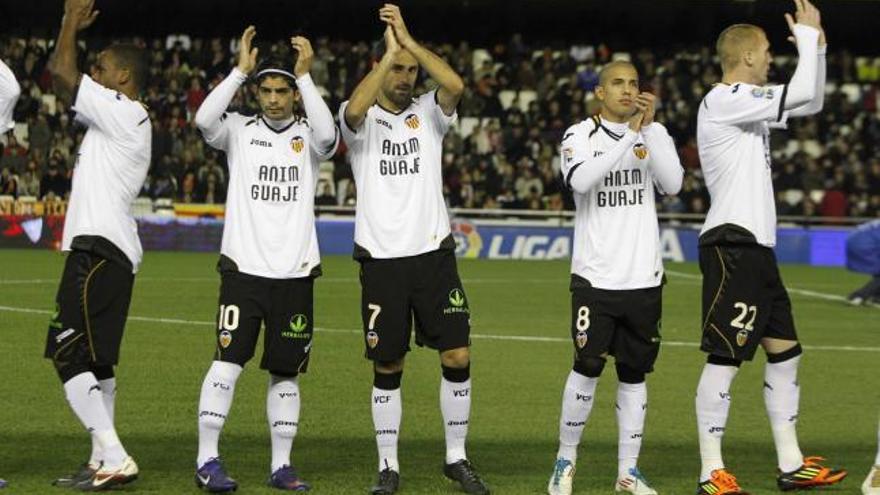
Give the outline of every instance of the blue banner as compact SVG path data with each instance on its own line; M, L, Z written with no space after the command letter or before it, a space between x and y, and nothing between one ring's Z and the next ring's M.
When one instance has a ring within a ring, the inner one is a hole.
M569 259L573 248L573 230L569 227L498 225L458 219L452 222L452 231L457 243L457 256L465 258L539 260ZM174 218L150 217L138 219L138 230L144 250L169 250L218 252L222 235L223 221L211 218ZM795 263L819 266L846 266L846 238L853 228L827 228L782 228L778 230L776 252L780 263ZM64 217L34 217L29 215L15 216L0 216L0 247L33 247L59 249ZM353 250L354 222L351 218L339 219L318 219L317 230L321 253L327 255L351 255ZM660 236L663 259L670 261L698 261L698 229L688 227L661 227Z

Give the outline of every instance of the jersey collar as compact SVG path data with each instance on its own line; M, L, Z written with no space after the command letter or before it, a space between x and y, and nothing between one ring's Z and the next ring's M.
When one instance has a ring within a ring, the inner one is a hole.
M268 119L261 114L259 114L257 118L270 130L278 134L282 134L295 124L298 120L297 116L293 116L288 123L284 124L281 128L277 128L273 126Z

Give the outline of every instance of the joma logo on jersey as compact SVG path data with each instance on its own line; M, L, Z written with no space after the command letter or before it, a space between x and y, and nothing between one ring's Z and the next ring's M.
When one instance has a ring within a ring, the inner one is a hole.
M304 139L300 136L296 136L291 139L290 143L291 147L295 153L301 153L304 148Z
M420 128L420 122L418 116L414 114L409 114L404 121L409 128L414 130Z
M638 159L643 160L648 156L648 150L643 143L638 143L633 146L633 152Z
M450 306L444 309L444 314L465 313L469 313L469 310L467 306L465 296L462 290L458 288L454 288L449 292L448 299Z
M260 140L254 138L254 139L251 140L250 145L258 146L263 147L272 147L272 143L268 141Z
M391 124L386 121L382 119L377 118L376 120L375 118L376 123L385 127L389 129L389 130L393 130Z
M564 158L566 162L570 162L572 160L573 156L573 149L569 147L565 148L563 148L562 153Z

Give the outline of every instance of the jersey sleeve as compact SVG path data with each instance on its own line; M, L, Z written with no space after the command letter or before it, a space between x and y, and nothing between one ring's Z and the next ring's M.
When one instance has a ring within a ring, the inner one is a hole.
M12 117L14 108L21 91L18 83L11 69L0 60L0 134L7 132L14 127L14 122Z
M94 127L114 140L127 142L127 138L133 134L136 128L148 121L149 117L143 107L120 93L104 87L94 81L87 75L83 75L78 86L73 109L76 113L76 119L89 127Z
M567 188L571 189L571 181L578 168L582 166L586 161L589 155L589 144L587 131L582 124L577 124L568 128L563 135L560 146L560 170L564 184Z
M228 144L230 133L230 129L238 119L238 114L226 111L239 88L246 80L247 76L236 68L210 92L200 106L195 115L194 122L200 131L206 142L212 147L219 150L228 151Z
M457 110L453 111L452 115L447 115L443 110L439 103L438 96L438 90L436 89L425 94L421 97L423 101L430 110L430 115L433 121L435 127L441 135L445 135L450 127L457 121Z
M366 133L366 129L369 118L369 110L368 110L364 120L359 129L355 130L351 129L345 118L345 111L350 101L346 101L341 104L338 112L339 124L339 128L341 132L342 139L349 148L353 148L359 145L363 140Z
M782 122L785 114L785 107L788 85L755 86L743 83L737 83L713 94L713 98L707 99L704 103L708 112L708 119L719 124L735 125L759 122Z

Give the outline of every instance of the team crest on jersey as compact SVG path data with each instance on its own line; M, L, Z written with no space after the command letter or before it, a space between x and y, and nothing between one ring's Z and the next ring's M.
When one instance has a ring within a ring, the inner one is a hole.
M219 343L221 347L225 349L231 344L232 340L232 335L230 331L224 330L219 335Z
M575 341L578 348L582 349L587 344L588 338L587 333L584 331L579 331L576 335Z
M409 128L414 130L420 128L420 122L418 116L414 114L410 114L406 116L404 122Z
M572 160L574 151L572 148L568 147L562 149L562 153L564 158L566 162L570 162Z
M377 333L373 331L369 331L366 336L366 340L367 344L371 349L375 348L378 344L379 340L379 337Z
M747 343L749 335L749 333L747 330L743 329L738 332L736 336L736 342L738 346L742 347Z
M641 160L645 159L648 155L648 150L643 143L638 143L633 146L633 151L636 157Z
M301 153L304 148L304 139L300 136L296 136L291 139L290 143L291 147L295 153Z

